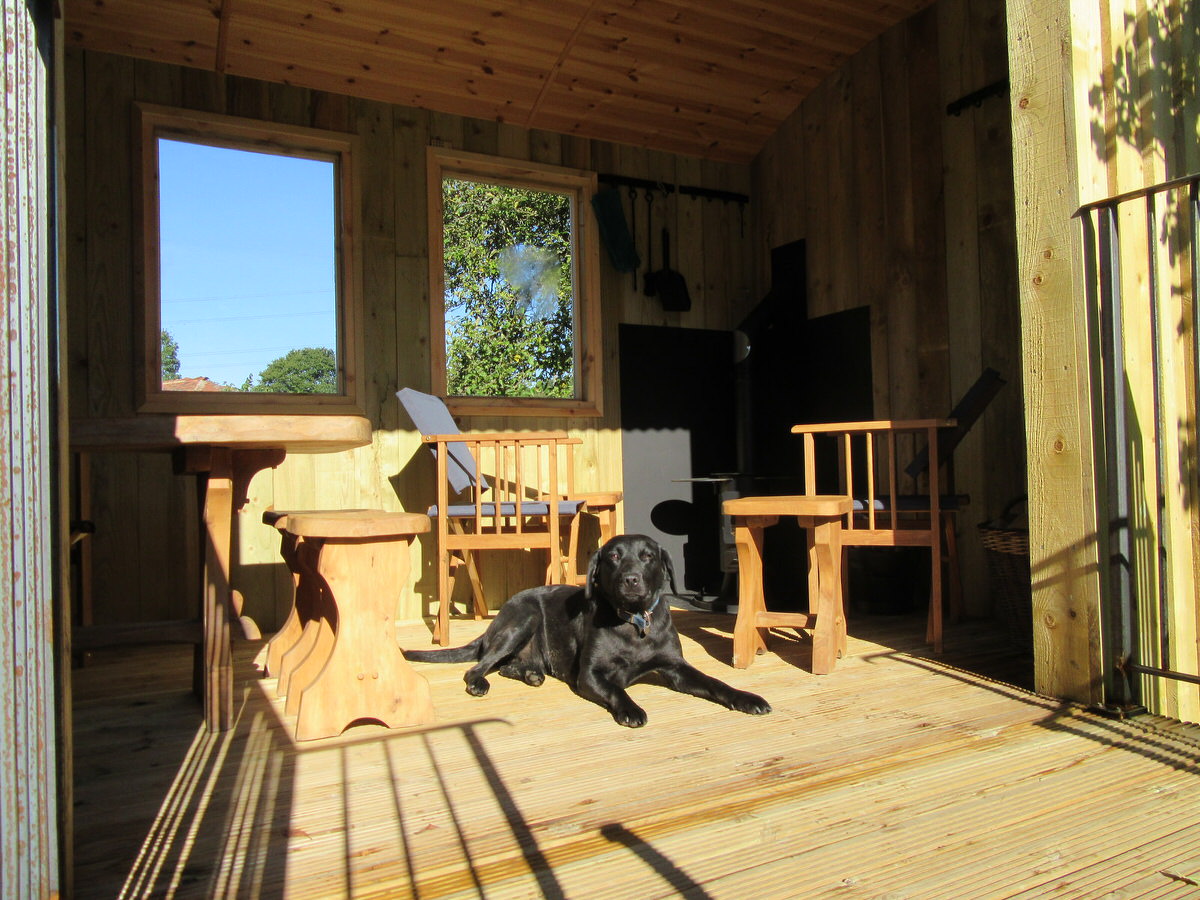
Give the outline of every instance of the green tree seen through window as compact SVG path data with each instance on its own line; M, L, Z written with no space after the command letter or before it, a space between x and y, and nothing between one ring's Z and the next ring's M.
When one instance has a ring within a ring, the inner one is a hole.
M179 345L167 330L161 330L161 380L165 382L178 379L180 374Z
M446 177L443 182L443 241L447 384L449 395L468 396L568 398L574 396L574 294L572 282L571 200L562 193Z
M337 392L337 366L334 352L326 348L303 348L294 350L268 364L260 373L258 382L252 383L253 379L248 379L240 388L244 391L275 393L332 394Z

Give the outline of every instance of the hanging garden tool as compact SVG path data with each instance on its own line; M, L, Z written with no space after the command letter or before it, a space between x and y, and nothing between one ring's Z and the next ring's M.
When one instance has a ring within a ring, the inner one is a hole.
M668 311L687 311L691 309L691 302L686 280L682 274L670 268L670 242L668 229L664 226L661 231L662 249L662 269L653 274L655 288L664 309Z
M647 204L646 209L647 261L647 270L643 278L643 292L645 296L655 296L656 292L655 278L656 274L653 270L652 249L652 223L653 191L646 188L645 193Z
M597 223L601 240L607 250L612 264L616 270L621 272L636 271L641 262L636 251L633 238L625 221L620 189L605 189L596 193L591 200Z
M631 221L631 225L634 243L636 244L637 235L636 216L636 203L638 194L636 188L630 188L629 190ZM636 294L638 287L638 271L636 265L633 270L633 290Z

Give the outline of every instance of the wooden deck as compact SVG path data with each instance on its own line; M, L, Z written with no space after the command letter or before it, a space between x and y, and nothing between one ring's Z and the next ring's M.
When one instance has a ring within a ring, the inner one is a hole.
M810 675L807 642L784 636L745 672L730 668L731 617L677 612L687 655L698 667L769 698L776 711L768 717L746 717L651 684L632 689L650 717L644 730L627 730L556 681L536 689L496 677L489 697L473 699L462 691L462 665L425 665L441 725L407 734L362 724L333 739L296 746L287 736L268 682L254 676L251 645L240 646L237 728L226 735L206 736L190 685L190 654L176 647L100 653L75 677L76 805L76 892L78 897L340 897L757 898L1196 897L1200 892L1200 729L1157 718L1113 721L963 668L1024 672L987 623L948 627L946 656L935 662L913 640L923 629L914 619L879 617L851 623L851 652L830 676ZM428 644L426 625L403 626L402 643ZM470 638L481 625L455 622L454 640Z

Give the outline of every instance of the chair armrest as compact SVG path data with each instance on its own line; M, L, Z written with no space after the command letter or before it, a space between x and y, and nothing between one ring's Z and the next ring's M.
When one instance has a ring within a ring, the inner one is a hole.
M524 432L465 433L421 435L424 443L438 443L461 442L469 443L490 442L508 442L519 441L525 443L547 443L551 442L572 443L581 443L580 439L570 437L566 432L558 431L534 432L526 431Z
M580 499L584 501L588 509L603 509L615 507L623 498L623 492L618 491L612 492L577 492L573 495L573 499Z
M800 424L792 426L791 432L797 434L854 433L864 432L923 430L930 428L941 428L954 427L958 424L955 419L882 420L834 423Z

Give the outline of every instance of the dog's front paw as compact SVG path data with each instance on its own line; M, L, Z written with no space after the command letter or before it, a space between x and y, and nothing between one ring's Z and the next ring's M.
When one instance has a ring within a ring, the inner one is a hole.
M762 697L752 693L739 691L732 698L731 708L740 712L752 715L763 715L768 714L773 710L768 702Z
M613 710L613 717L617 723L627 727L634 728L643 727L647 721L647 716L644 710L632 702L620 706Z

